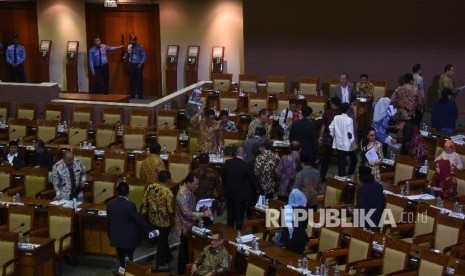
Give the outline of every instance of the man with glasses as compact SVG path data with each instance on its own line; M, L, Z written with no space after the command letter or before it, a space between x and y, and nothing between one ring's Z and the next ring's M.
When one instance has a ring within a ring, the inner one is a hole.
M227 250L223 246L223 236L222 232L218 231L213 231L211 237L211 244L205 247L202 252L193 265L191 269L192 275L211 275L215 274L222 273L229 271L231 267L231 257Z
M270 135L268 123L270 117L270 113L269 112L266 108L262 108L259 112L259 114L258 118L254 119L249 125L247 138L251 138L254 137L255 133L255 129L258 127L262 127L265 129L266 133L266 137L270 138Z

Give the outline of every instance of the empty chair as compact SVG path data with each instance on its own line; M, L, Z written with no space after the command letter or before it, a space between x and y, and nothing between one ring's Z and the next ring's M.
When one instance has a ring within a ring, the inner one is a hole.
M123 152L114 152L106 150L104 155L103 172L109 174L117 175L121 175L125 172L127 171L127 154Z
M335 92L334 91L336 87L339 83L339 78L330 78L328 82L328 96L331 97L335 96Z
M321 116L325 111L327 102L325 96L305 95L305 97L307 101L307 105L311 107L312 109L312 114L319 115Z
M213 73L213 90L220 91L229 91L231 90L232 78L232 74L225 74L217 73Z
M93 120L93 110L92 106L88 105L90 106L74 106L72 110L72 121L75 122L89 122Z
M145 129L141 128L126 128L123 137L123 148L127 150L141 149L145 149L146 132Z
M165 146L168 152L172 152L176 150L178 146L180 131L176 129L158 129L157 132L157 141L162 147Z
M150 109L147 109L131 108L129 114L129 123L128 123L130 127L142 127L144 128L149 126L150 124Z
M6 102L0 102L0 118L7 119L9 118L9 111L10 103Z
M370 80L370 82L372 82L374 86L373 96L373 100L376 101L381 98L386 96L387 90L387 81L385 80Z
M159 129L174 129L176 128L177 116L177 110L157 110L156 113L156 119L155 117L156 123L156 128Z
M34 207L25 205L24 206L18 205L10 205L8 209L8 220L6 225L0 226L0 231L8 231L18 233L18 232L27 233L34 228L35 224L35 218Z
M43 118L47 121L60 121L63 119L64 109L64 105L60 104L56 104L48 103L50 104L45 104L44 109L44 114Z
M45 142L46 144L54 142L57 137L57 122L55 121L42 121L38 123L37 128L37 133L36 138L39 138Z
M113 125L102 125L94 127L95 135L95 144L97 148L107 147L111 146L116 140L116 132Z
M275 270L269 260L263 257L253 254L249 254L248 257L248 261L245 275L248 276L262 276L273 275L269 272Z
M180 154L175 154L169 155L168 160L168 171L170 171L172 176L172 183L176 184L180 184L186 176L191 170L191 166L192 158L191 156L187 154L182 153Z
M91 202L95 204L105 203L108 200L114 197L116 193L116 184L119 177L114 175L108 174L97 174L93 175L92 198Z
M269 103L268 99L269 97L268 93L251 93L248 95L248 99L249 113L257 113L263 108L269 109Z
M82 149L76 148L78 149L73 149L73 151L74 157L82 162L87 171L94 169L94 151L90 149Z
M2 252L0 255L0 265L2 270L1 275L16 275L17 271L16 270L18 260L17 256L17 252L18 234L9 232L0 232L0 252Z
M12 166L0 166L0 192L6 192L7 189L11 188L13 176L12 174L13 168Z
M17 106L17 113L16 118L19 119L34 120L36 119L36 115L37 105L34 103L18 103Z
M68 130L68 142L66 142L70 145L80 145L78 144L82 142L88 140L88 122L71 122L69 127Z
M244 92L256 92L257 90L257 85L258 79L256 75L250 75L240 74L239 77L239 88Z
M309 77L300 77L299 84L299 90L301 94L308 95L316 95L317 92L319 88L319 78L317 77L313 77L307 76Z
M238 105L238 98L239 94L236 92L224 91L219 94L219 109L222 110L230 110L234 113L237 109Z
M286 89L287 77L283 75L272 75L267 77L266 92L270 94L276 94L286 92Z
M25 167L21 169L24 174L24 185L14 186L7 190L8 194L14 194L19 193L23 196L29 198L36 198L38 194L46 190L48 186L48 168L39 168Z
M102 111L101 122L107 124L122 124L122 120L124 111L124 108L120 107L106 107L102 109Z
M383 173L381 174L381 178L383 181L387 179L393 179L393 184L397 185L408 180L413 182L415 174L415 170L418 165L417 158L404 155L400 155L396 157L395 172Z

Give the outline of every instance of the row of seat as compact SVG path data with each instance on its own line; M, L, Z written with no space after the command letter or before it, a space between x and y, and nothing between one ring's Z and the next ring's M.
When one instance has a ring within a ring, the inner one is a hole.
M298 91L305 95L315 95L322 90L319 77L308 76L304 76L299 79ZM287 86L287 77L284 75L269 75L266 80L266 87L265 91L271 94L276 94L288 91ZM224 74L216 73L212 75L213 88L214 90L223 91L232 91L232 74ZM258 88L258 77L255 75L251 75L239 74L238 90L239 89L245 92L257 92ZM387 81L383 80L370 80L374 86L374 94L373 96L375 100L386 96L387 88ZM332 78L328 80L328 91L324 94L330 95L334 88L339 82L339 78Z

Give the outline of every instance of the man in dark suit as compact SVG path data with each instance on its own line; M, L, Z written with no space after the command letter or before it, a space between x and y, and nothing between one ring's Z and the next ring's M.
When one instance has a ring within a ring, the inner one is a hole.
M335 87L333 91L333 95L341 100L341 104L346 102L350 104L352 104L356 99L356 93L354 84L349 82L349 77L347 73L341 73L340 75L339 84Z
M125 267L125 263L126 257L132 261L135 248L139 245L141 238L140 232L147 234L149 238L157 237L159 233L158 230L155 230L139 216L135 204L129 201L127 197L129 193L129 187L127 183L122 182L117 185L117 198L110 201L107 206L108 233L110 241L110 245L116 247L121 267Z
M253 137L245 140L243 146L246 154L245 159L246 162L251 163L253 162L260 152L258 148L259 141L266 135L266 129L262 127L258 127L255 129L255 133Z
M255 194L260 193L260 188L256 179L252 172L249 164L245 160L246 155L243 147L239 147L236 152L236 157L226 161L223 170L223 178L225 191L225 195L227 202L227 226L236 227L236 229L241 229L244 221L244 215L249 202L250 202Z
M385 198L382 185L374 180L374 177L372 173L370 168L362 165L359 169L359 179L362 185L361 186L357 193L357 209L359 209L359 213L360 215L360 210L364 209L364 214L368 214L370 211L374 210L370 218L376 226L369 225L369 223L358 220L354 221L359 223L358 227L363 227L373 231L379 232L379 223L381 219L384 208L385 202Z
M34 144L34 148L33 165L34 166L42 168L46 168L50 171L51 171L54 164L54 161L53 156L50 151L46 148L44 143L41 139L37 139Z
M310 157L310 163L313 164L318 161L318 146L317 142L318 137L316 128L315 124L311 121L310 117L312 113L312 108L309 106L304 106L302 109L302 114L303 118L297 121L292 124L289 136L289 141L298 141L301 146L301 150L300 155Z
M9 141L8 151L4 153L2 160L3 165L6 165L13 166L14 169L19 169L26 166L25 157L25 155L21 152L19 152L19 148L18 143L17 141Z

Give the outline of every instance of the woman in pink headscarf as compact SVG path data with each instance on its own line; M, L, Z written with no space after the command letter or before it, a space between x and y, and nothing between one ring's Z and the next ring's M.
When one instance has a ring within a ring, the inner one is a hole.
M443 160L449 160L450 162L452 172L455 169L461 170L464 169L464 168L461 156L456 151L456 146L454 142L450 140L446 140L445 144L444 145L444 150L440 155L436 157L434 161Z
M456 179L452 176L450 166L450 162L447 160L437 160L436 163L436 172L433 177L429 186L436 196L439 196L444 199L455 197L457 194L457 183Z

